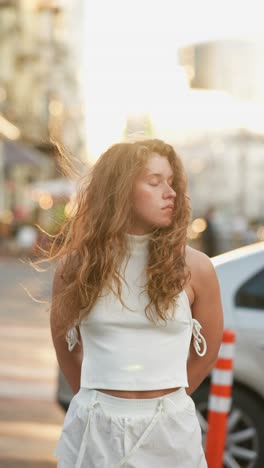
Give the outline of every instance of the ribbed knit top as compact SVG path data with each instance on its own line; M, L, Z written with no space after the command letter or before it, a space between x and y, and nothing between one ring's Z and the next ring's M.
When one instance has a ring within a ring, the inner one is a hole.
M188 387L187 370L187 362L192 335L194 333L194 345L198 354L203 355L206 350L206 343L200 332L200 323L193 319L187 294L184 289L179 295L166 323L162 321L155 323L148 319L145 313L145 308L149 301L148 296L144 289L146 282L146 267L148 259L149 245L149 235L139 236L127 235L128 255L122 266L126 282L122 281L122 297L124 306L112 292L103 290L89 314L80 324L80 330L83 348L83 359L81 375L81 387L101 389L124 390L152 390L172 388L181 386ZM77 336L72 329L67 336L69 350L73 348L77 340ZM201 340L203 344L203 352L199 352Z

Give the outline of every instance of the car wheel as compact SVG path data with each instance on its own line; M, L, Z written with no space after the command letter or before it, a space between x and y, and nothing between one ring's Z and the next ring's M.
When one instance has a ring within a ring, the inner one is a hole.
M264 468L264 427L263 423L264 417L263 401L256 394L237 384L233 387L232 404L228 419L228 425L225 451L224 456L224 468ZM207 416L208 406L209 382L205 381L196 391L192 396L196 404L197 414L202 430L204 448L207 429Z

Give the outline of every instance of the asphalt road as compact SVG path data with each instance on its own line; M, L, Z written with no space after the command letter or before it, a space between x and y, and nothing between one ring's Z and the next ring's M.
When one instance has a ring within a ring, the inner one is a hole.
M16 259L0 258L0 368L0 468L49 468L56 467L56 459L52 456L63 422L64 414L55 401L57 368L55 355L52 345L49 329L49 322L48 305L37 302L49 299L53 271L38 273L26 262Z

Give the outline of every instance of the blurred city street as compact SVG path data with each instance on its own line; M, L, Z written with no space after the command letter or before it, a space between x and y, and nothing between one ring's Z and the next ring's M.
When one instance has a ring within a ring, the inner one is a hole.
M104 232L104 224L97 223L98 230L89 231L95 217L89 214L92 209L97 213L97 198L107 215L124 220L119 203L118 186L123 166L118 164L110 185L105 183L110 209L100 200L103 180L91 186L95 196L86 204L95 162L114 144L160 138L172 146L182 162L185 172L191 209L189 223L186 227L186 244L211 258L219 280L223 298L224 326L236 333L236 355L234 362L232 408L229 412L223 459L223 468L264 468L264 385L263 376L264 296L263 292L264 272L264 40L262 0L226 1L142 2L66 0L0 0L0 353L0 468L56 468L54 452L64 419L63 405L67 409L72 397L70 388L58 367L50 333L49 312L53 269L43 263L44 272L36 272L27 258L59 257L76 248L90 255L89 232L103 233L106 244L113 237ZM195 401L205 442L210 424L209 380L205 380L198 389ZM83 230L75 238L75 229L85 213L87 217L84 242L79 244ZM227 384L225 370L216 387ZM182 186L175 187L177 202ZM132 170L126 177L138 177ZM179 222L175 227L183 232ZM98 273L102 287L104 279Z
M39 304L29 297L29 293L36 299L41 300L48 299L52 273L38 273L26 262L11 258L0 258L1 290L1 328L0 351L1 355L0 372L0 468L50 468L56 466L56 461L52 455L59 435L64 416L62 411L55 402L56 379L57 369L55 355L52 346L49 329L49 317L46 304Z

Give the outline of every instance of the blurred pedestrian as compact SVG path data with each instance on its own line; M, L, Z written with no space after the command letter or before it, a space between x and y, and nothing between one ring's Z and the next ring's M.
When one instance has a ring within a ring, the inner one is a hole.
M60 259L54 277L51 315L51 331L59 365L75 394L68 410L56 452L59 468L157 467L202 468L207 466L202 446L200 427L191 395L210 372L217 357L223 330L223 319L219 288L214 268L206 255L185 245L190 212L183 166L173 147L157 139L115 144L102 155L89 173L85 174L78 194L75 214L62 226L64 244L54 242L50 259Z
M218 251L218 244L216 227L214 221L215 211L213 207L210 207L207 211L205 216L206 226L205 230L203 232L202 236L203 252L207 254L210 257L217 255Z

